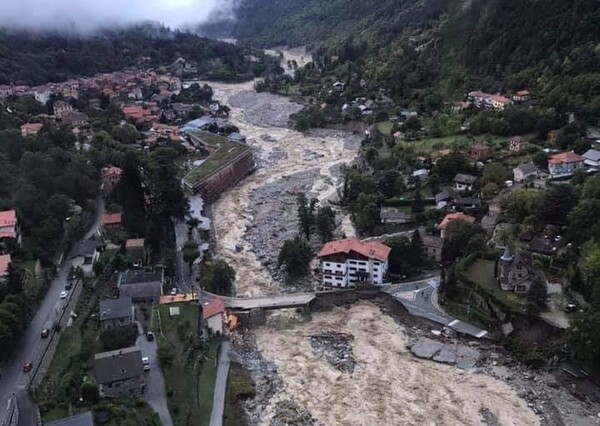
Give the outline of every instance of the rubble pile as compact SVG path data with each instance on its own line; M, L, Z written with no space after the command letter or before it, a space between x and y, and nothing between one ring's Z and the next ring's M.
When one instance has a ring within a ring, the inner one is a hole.
M310 336L310 343L313 350L313 354L318 357L325 356L330 365L343 372L353 373L356 363L353 354L351 342L353 338L352 334L332 332L327 332L322 334Z
M480 410L482 424L489 426L500 426L501 424L496 416L487 408L482 406Z
M228 99L232 107L241 108L246 121L260 127L266 127L270 126L281 127L287 127L290 115L294 114L303 109L303 105L293 102L289 98L281 96L273 96L272 94L263 92L261 94L251 90L246 90L235 94Z
M275 413L270 423L270 426L310 426L317 425L317 422L306 409L303 408L293 401L289 399L278 402L275 407Z

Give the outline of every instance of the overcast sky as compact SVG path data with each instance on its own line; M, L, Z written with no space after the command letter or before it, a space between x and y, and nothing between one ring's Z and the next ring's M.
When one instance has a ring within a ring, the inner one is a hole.
M180 28L190 24L196 24L206 19L210 12L218 6L222 8L234 0L0 0L0 26L34 29L62 29L71 30L76 29L86 31L97 28L119 24L130 24L148 20L160 22L174 28Z

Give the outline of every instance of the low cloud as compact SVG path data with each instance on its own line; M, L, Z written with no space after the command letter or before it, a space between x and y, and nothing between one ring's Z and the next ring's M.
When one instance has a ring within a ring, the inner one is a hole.
M19 29L38 30L61 30L69 32L87 32L106 27L124 26L149 21L158 22L173 28L189 28L205 21L211 16L231 13L233 0L0 0L0 26Z

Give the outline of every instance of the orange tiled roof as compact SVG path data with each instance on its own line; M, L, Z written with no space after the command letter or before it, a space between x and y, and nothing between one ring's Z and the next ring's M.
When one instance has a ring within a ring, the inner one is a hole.
M104 214L102 218L102 224L105 225L113 225L120 224L122 220L121 219L121 213L115 213L111 214Z
M351 239L347 239L329 242L325 244L318 255L319 258L339 253L347 254L353 251L366 257L385 262L388 258L391 249L383 244L378 242L374 242L364 243L352 237Z
M440 229L444 230L448 227L450 223L457 220L472 224L475 222L475 218L471 216L465 214L461 212L451 213L446 215L443 219L439 226Z
M572 152L565 152L557 154L550 156L548 163L552 164L571 163L582 162L586 159Z
M216 298L206 303L202 306L203 310L203 319L208 319L212 317L225 311L225 306L223 300Z

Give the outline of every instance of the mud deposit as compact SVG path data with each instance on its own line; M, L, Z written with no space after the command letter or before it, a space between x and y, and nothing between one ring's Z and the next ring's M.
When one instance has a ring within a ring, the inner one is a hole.
M314 314L311 322L291 324L284 328L274 324L256 330L256 342L265 359L276 364L283 387L271 400L258 424L269 424L281 401L291 400L307 411L322 425L477 425L489 423L492 418L499 425L537 425L540 421L524 400L504 382L486 375L458 369L454 367L414 358L406 347L409 342L408 334L389 317L382 314L377 306L367 302L361 302L348 309L339 308L329 312ZM342 333L354 336L349 342L356 365L352 374L340 371L324 357L315 356L309 337L329 332Z

